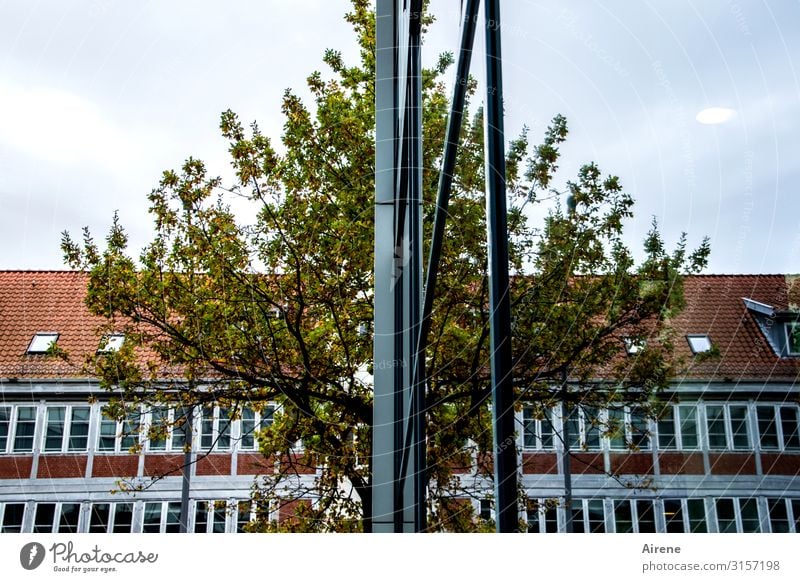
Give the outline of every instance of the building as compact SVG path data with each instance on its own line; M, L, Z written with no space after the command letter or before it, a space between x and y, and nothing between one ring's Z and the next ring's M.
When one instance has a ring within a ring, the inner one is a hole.
M690 276L685 280L686 308L676 319L676 356L686 363L668 392L670 402L659 420L646 419L633 410L615 411L639 449L631 452L620 439L609 439L581 410L569 418L571 487L565 488L561 415L554 409L543 418L524 407L518 418L521 481L530 499L527 515L530 532L554 532L568 529L567 504L572 508L572 530L578 532L800 532L800 386L800 343L796 334L800 288L792 277L777 275ZM81 356L118 348L125 337L100 333L102 321L88 314L84 305L87 275L75 272L0 271L0 527L3 532L167 532L178 531L183 461L183 435L176 431L148 439L143 428L137 437L124 435L130 427L104 417L101 409L109 394L82 371ZM254 516L249 492L256 475L271 470L258 453L253 431L271 422L270 412L243 411L241 418L227 424L225 410L207 409L196 426L191 479L191 529L196 532L236 532ZM71 362L46 354L53 343L71 355ZM145 411L143 426L175 411ZM484 517L491 517L492 506L487 499L474 507ZM120 491L125 483L148 485L134 494ZM270 508L274 518L284 518L290 508ZM478 479L473 468L464 471L462 479ZM627 345L632 358L638 346ZM151 484L149 477L167 473Z

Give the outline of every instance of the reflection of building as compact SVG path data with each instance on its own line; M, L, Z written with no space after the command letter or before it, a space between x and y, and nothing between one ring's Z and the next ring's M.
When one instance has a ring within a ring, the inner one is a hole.
M640 450L629 453L622 439L607 439L582 409L570 419L573 523L574 531L800 531L800 447L797 375L800 368L800 346L792 332L795 320L792 279L782 276L696 276L685 280L687 307L675 321L677 354L685 360L687 371L672 385L672 402L659 422L648 421L630 409L614 411ZM80 364L71 364L46 353L52 342L79 361L82 355L118 348L124 337L100 338L100 320L87 314L83 304L86 276L71 272L1 272L0 281L0 522L3 531L178 531L184 436L178 430L147 439L124 434L136 421L117 423L101 416L102 401L109 396L94 379L82 376ZM236 532L251 516L249 493L255 475L265 470L257 450L253 431L271 422L271 411L244 410L240 418L228 424L225 409L205 409L196 430L191 482L192 530ZM542 500L527 513L531 531L564 531L566 521L560 440L563 419L553 410L542 417L525 408L519 415L523 484L532 499ZM136 496L110 493L124 477L143 477L175 471ZM146 411L139 424L145 427L162 417L174 418L175 410ZM475 508L487 516L492 512L488 503ZM627 346L631 357L636 357L636 345ZM628 489L630 483L649 486Z

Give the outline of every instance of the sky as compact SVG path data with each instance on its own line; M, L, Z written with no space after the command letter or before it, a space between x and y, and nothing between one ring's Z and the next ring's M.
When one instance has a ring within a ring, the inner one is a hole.
M800 271L800 97L800 2L755 0L595 0L501 0L501 15L506 133L510 140L526 125L535 144L554 115L565 114L571 131L560 165L560 186L586 162L595 161L604 173L617 175L636 200L635 217L626 226L628 243L638 247L654 216L671 244L685 231L692 247L709 235L712 249L708 273L795 273ZM98 239L106 233L115 210L131 237L131 248L142 248L151 233L146 199L165 169L176 168L190 155L204 160L211 174L230 177L225 141L218 135L219 113L230 108L277 140L282 132L281 98L286 87L303 96L306 76L323 68L321 57L326 48L336 48L353 63L358 56L351 28L342 18L349 5L346 0L176 1L127 2L107 0L0 0L0 269L63 269L59 233L88 226ZM442 51L457 49L460 3L454 0L430 0L435 21L423 45L423 59L431 64ZM721 123L701 123L696 118L707 108L725 108ZM482 39L477 40L472 72L481 79L483 66Z

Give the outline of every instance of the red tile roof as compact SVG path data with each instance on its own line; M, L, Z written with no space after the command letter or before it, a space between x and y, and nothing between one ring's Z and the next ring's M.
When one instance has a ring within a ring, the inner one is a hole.
M797 303L800 296L800 283L795 284L795 278L782 275L700 275L685 278L686 309L673 321L676 332L676 355L684 361L683 379L700 379L778 381L796 381L800 372L800 358L780 358L776 356L741 299L749 298L784 310ZM86 273L65 271L0 271L0 378L36 379L85 377L82 365L85 355L94 354L99 346L104 319L89 314L84 304L87 279ZM59 332L58 346L70 354L70 364L51 356L25 354L35 332ZM694 357L685 338L685 334L708 334L720 353L721 357L705 359Z

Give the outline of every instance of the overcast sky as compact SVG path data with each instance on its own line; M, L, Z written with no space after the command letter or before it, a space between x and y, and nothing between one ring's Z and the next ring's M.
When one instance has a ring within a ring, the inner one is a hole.
M620 1L508 0L501 2L507 132L510 138L526 124L535 142L555 113L567 116L571 132L561 165L563 178L573 176L580 164L594 159L605 173L616 173L637 201L636 218L628 225L629 241L638 244L655 215L671 243L685 230L693 246L706 234L713 241L709 273L797 272L800 253L800 85L796 61L800 56L800 2L702 0ZM147 195L164 169L176 167L190 154L206 161L212 174L228 175L225 143L217 132L220 111L231 108L245 121L257 120L265 132L277 139L281 131L280 100L285 87L302 93L307 75L320 67L323 50L337 47L351 60L357 56L349 25L341 19L350 4L345 0L180 1L118 2L108 0L0 0L0 269L64 269L59 248L60 232L88 225L99 238L106 233L113 212L118 209L137 249L148 239ZM426 62L458 45L458 0L431 0L436 20L423 48ZM703 124L695 120L699 112L712 107L731 109L723 123ZM481 53L472 60L476 75L484 65Z

